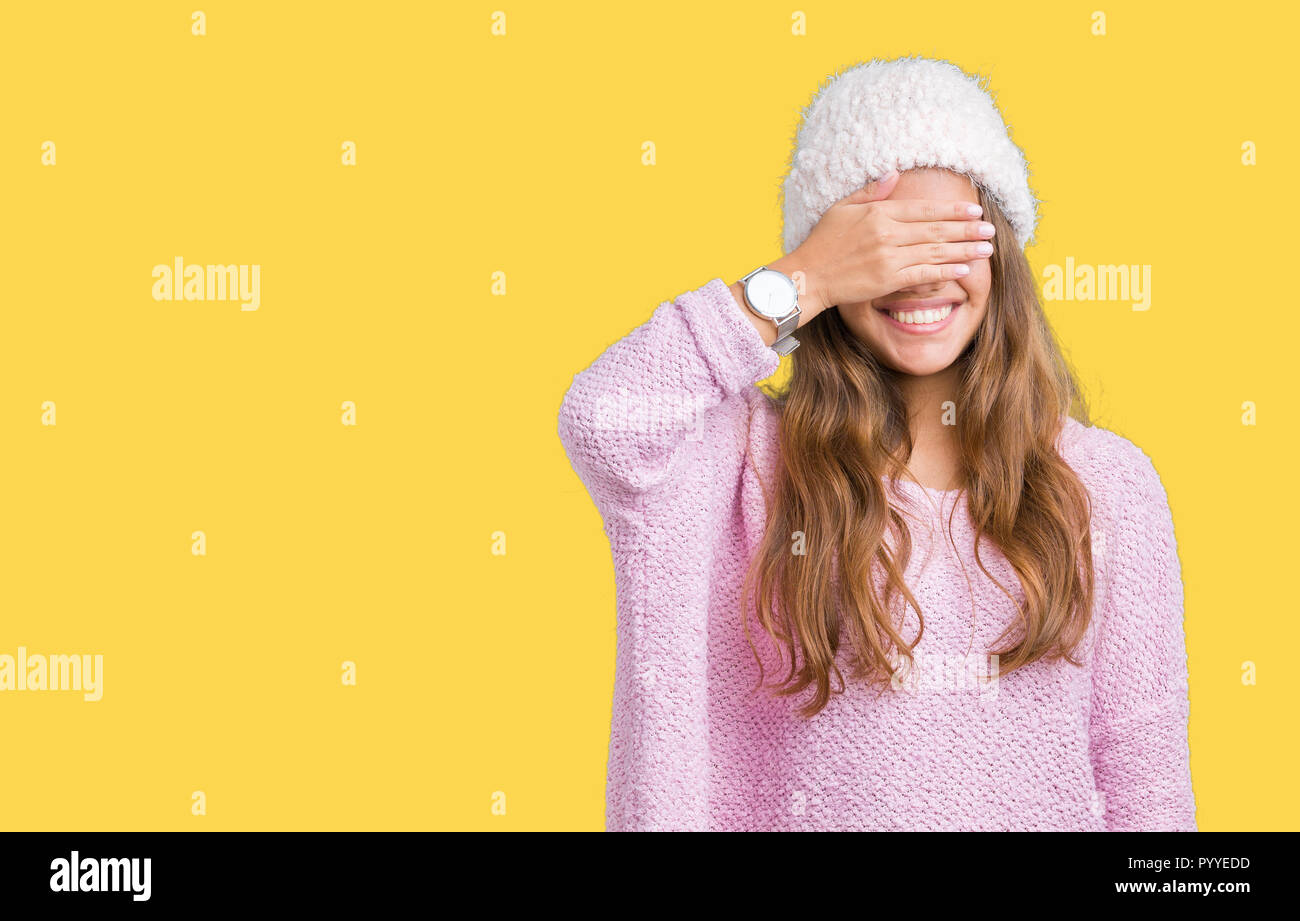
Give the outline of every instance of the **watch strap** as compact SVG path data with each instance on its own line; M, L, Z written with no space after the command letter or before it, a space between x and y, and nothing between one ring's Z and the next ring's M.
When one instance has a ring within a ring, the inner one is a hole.
M800 316L800 312L796 310L782 320L776 322L778 339L785 338L791 334L798 328Z
M777 329L777 337L771 348L780 355L785 356L798 347L799 343L791 334L797 329L801 313L797 300L797 293L795 309L785 317L778 320L770 317L763 317L774 323ZM740 283L745 295L746 302L752 312L761 316L749 303L746 283L755 275L768 269L765 264L756 268L741 279Z

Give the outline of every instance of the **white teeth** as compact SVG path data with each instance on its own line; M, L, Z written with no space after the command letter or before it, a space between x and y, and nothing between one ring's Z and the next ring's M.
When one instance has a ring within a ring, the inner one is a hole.
M889 311L889 315L897 321L906 324L926 325L936 323L946 318L953 310L952 304L939 308L899 312Z

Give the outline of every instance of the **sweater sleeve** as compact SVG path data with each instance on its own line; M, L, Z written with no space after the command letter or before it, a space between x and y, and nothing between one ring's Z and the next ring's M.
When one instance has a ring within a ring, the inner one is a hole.
M559 434L569 459L603 516L614 558L618 604L617 649L607 782L606 827L609 831L703 830L708 827L712 765L709 736L708 615L699 600L707 594L708 535L718 512L713 497L727 494L711 485L740 468L744 439L730 436L727 424L717 424L725 400L736 420L746 411L731 399L775 370L780 358L764 341L720 278L659 305L649 320L606 349L590 367L576 375L559 411Z
M1091 758L1107 831L1196 830L1195 805L1191 782L1187 731L1188 713L1188 675L1184 628L1184 594L1171 513L1163 486L1149 458L1126 440L1118 476L1120 487L1114 525L1105 541L1111 569L1104 613L1094 651L1090 733Z
M720 277L698 288L659 305L649 320L606 349L591 366L576 375L561 404L558 432L572 466L597 499L617 503L660 488L670 481L683 444L689 439L699 440L704 416L725 398L774 373L780 357L768 347Z

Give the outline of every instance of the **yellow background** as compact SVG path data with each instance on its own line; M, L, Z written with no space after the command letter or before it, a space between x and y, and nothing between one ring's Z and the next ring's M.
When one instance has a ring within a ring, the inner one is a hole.
M0 827L27 829L601 829L614 648L614 575L599 519L555 437L556 410L573 374L665 300L716 277L729 281L779 254L778 188L799 112L826 74L867 57L925 53L988 75L1044 205L1031 263L1152 265L1152 309L1097 302L1048 303L1049 314L1088 387L1098 420L1151 454L1170 494L1186 583L1193 779L1202 829L1295 829L1296 686L1294 349L1300 318L1291 297L1297 129L1278 92L1293 85L1295 11L1109 2L1106 37L1091 35L1092 4L658 3L5 3L0 18L0 285L4 286L0 348L0 653L102 653L106 686L98 704L65 693L0 693ZM262 265L262 303L153 301L151 267L179 256L188 262ZM807 13L808 36L789 34L793 8ZM1259 426L1241 425L1242 401L1258 402ZM357 401L358 426L340 425L342 401ZM207 531L208 556L190 554L190 533ZM508 35L490 35L492 10L505 9ZM358 663L358 686L341 685L342 661ZM58 426L39 424L44 400L57 402ZM340 165L343 141L357 142L358 166ZM191 10L207 13L207 36L191 35ZM1259 686L1242 686L1243 661L1258 663ZM207 793L207 816L190 815L193 790ZM1258 144L1258 166L1241 165L1242 142ZM507 532L507 556L489 554L495 530ZM45 140L57 143L57 167L39 163ZM491 295L492 272L506 273L507 296ZM493 791L506 793L507 815L491 815ZM640 164L645 140L657 145L657 165Z

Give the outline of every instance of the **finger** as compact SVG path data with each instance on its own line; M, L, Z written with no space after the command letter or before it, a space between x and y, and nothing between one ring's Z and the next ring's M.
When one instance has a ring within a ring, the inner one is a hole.
M953 264L929 265L922 264L907 266L899 271L896 276L899 289L907 288L962 278L969 274L969 266L961 263Z
M944 243L922 243L897 247L896 252L900 258L903 266L946 264L968 262L979 259L987 259L992 254L993 244L987 241L974 242Z
M995 226L991 223L975 220L954 221L950 220L899 222L885 228L881 232L891 242L899 246L926 243L939 243L959 241L976 241L991 239L995 233Z
M881 211L898 222L968 221L982 216L982 208L979 204L967 201L923 199L897 199L879 202Z
M888 174L866 184L849 195L843 200L850 203L860 204L872 201L880 200L888 196L896 184L899 174L896 170L891 170Z

